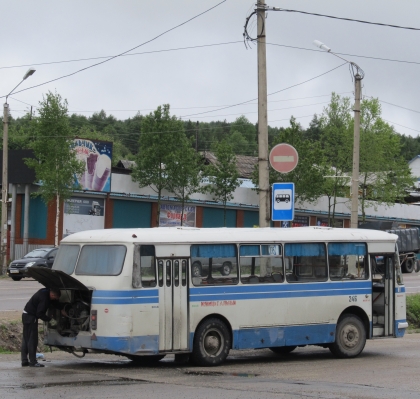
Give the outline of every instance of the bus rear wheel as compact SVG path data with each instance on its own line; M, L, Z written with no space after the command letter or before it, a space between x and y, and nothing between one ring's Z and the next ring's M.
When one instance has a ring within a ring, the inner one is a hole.
M221 364L228 356L231 345L231 340L230 333L225 323L216 318L211 318L206 320L197 328L194 339L192 359L195 364L201 366L215 366Z
M340 319L336 329L336 338L334 343L329 346L330 351L336 356L342 358L352 358L358 356L362 351L366 342L366 332L363 324L360 318L354 315L346 314Z
M295 350L297 346L284 346L280 347L270 347L269 349L273 352L277 354L284 355L286 355L290 353Z

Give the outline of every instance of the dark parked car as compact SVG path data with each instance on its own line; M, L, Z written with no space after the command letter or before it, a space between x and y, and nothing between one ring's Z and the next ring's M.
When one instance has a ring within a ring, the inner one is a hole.
M45 247L36 249L30 252L21 259L15 260L11 262L7 270L7 273L14 281L18 281L27 276L26 272L29 267L36 266L42 266L52 268L53 263L58 250L58 248L52 247Z

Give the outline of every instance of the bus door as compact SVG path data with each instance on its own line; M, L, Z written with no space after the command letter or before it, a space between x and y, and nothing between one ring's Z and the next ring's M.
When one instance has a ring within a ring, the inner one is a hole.
M188 259L182 258L160 258L158 262L159 288L159 351L175 351L188 349L188 281L187 277L188 263Z
M388 336L394 336L395 308L395 261L395 254L385 254L383 255L376 255L371 257L372 273L372 311L373 337Z

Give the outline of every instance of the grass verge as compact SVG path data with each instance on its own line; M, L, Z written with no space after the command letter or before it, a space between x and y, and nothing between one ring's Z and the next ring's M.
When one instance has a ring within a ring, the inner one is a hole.
M414 295L408 295L406 298L407 312L406 310L407 316L407 320L409 324L409 329L408 327L409 332L420 332L420 294L416 294Z

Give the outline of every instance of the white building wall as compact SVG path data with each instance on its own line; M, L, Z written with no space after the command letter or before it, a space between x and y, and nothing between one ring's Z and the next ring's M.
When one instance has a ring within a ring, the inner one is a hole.
M420 206L404 204L395 204L389 207L382 205L372 206L366 209L366 214L368 218L381 218L402 220L409 224L420 224ZM125 193L156 196L156 193L148 187L139 188L137 183L133 182L130 175L112 174L112 192ZM235 190L233 200L229 202L236 204L240 207L244 205L258 206L259 201L257 192L251 188L245 187L239 187ZM301 212L317 214L324 214L328 213L328 197L322 197L314 203L309 203L297 204L295 211L297 213ZM336 214L346 215L350 218L351 203L349 198L337 198ZM212 201L211 194L194 194L191 199L206 201ZM420 157L416 162L418 169L418 175L420 178ZM162 195L172 197L174 195L165 191ZM359 215L362 214L359 207Z

